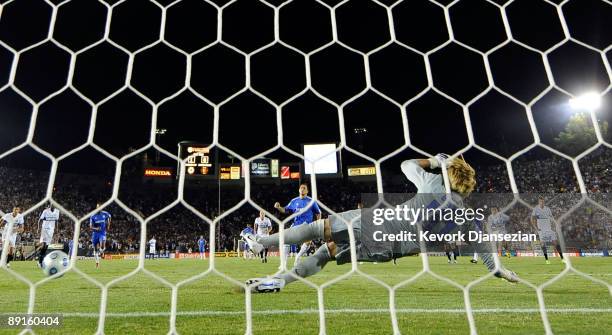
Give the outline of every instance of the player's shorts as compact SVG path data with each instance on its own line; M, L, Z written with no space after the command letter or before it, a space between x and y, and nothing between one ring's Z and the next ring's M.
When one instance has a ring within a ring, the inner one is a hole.
M355 243L355 248L357 261L362 262L385 262L405 256L422 252L417 238L413 241L389 241L383 242L375 240L375 235L380 232L384 235L407 231L417 233L417 227L409 224L401 225L387 225L385 224L378 226L372 224L362 225L360 210L352 210L328 216L329 217L332 239L337 246L335 259L339 265L351 262L350 242L347 222L351 222ZM439 229L445 229L445 233L452 233L460 230L465 232L476 229L473 224L455 225L451 226L446 224L442 225L437 224L430 230ZM443 247L432 244L427 246L427 250L436 250L435 247ZM455 241L449 244L443 243L446 246L456 246ZM479 247L490 247L490 244L486 243Z
M541 242L548 242L557 241L557 236L555 232L551 230L539 230L538 233Z
M503 234L503 235L507 234L507 233L506 229L495 229L490 231L490 234L494 235L497 234ZM499 241L495 242L495 245L499 247L501 245L508 244L511 242L505 241Z
M52 243L54 231L55 227L49 226L50 227L45 227L43 226L41 230L40 243L52 244L50 243Z
M104 233L105 234L98 233L94 233L92 236L92 242L94 245L95 246L96 244L100 244L104 241L106 241L106 234Z
M155 254L156 253L155 249L151 248L149 251L150 254Z
M337 264L345 264L351 262L350 241L348 227L345 221L351 222L355 240L357 260L369 262L385 262L393 259L393 254L391 251L387 252L370 252L369 243L363 241L362 238L360 214L359 210L344 212L329 216L332 239L336 245L336 260Z
M371 234L363 232L360 218L357 218L359 214L357 210L357 215L352 211L336 214L329 217L331 228L332 241L336 242L336 261L339 265L351 262L350 242L348 226L342 219L352 223L352 227L355 240L356 257L358 262L385 262L393 260L395 254L399 254L399 250L396 251L394 247L387 244L382 244L374 240Z
M199 247L199 252L201 253L205 252L205 247Z
M297 253L298 251L298 246L294 244L290 245L290 252L293 253Z
M507 234L507 233L506 229L497 228L495 229L491 229L490 233L493 234Z
M16 242L17 234L11 234L7 236L7 239L9 246L14 248L16 246Z
M305 221L301 221L303 222L293 222L290 227L291 228L299 226L303 224L309 224L309 222Z

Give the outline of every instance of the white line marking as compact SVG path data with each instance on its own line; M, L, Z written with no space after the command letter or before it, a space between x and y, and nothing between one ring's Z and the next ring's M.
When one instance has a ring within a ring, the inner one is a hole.
M547 308L548 313L579 313L583 314L594 313L612 313L612 308ZM246 311L178 311L177 316L205 316L244 315ZM473 309L473 313L539 313L539 308L490 308L488 309ZM106 317L124 318L137 317L170 317L170 312L142 312L120 313L110 313L106 312ZM359 313L362 314L380 314L389 313L389 309L326 309L324 313L331 314ZM252 314L265 315L292 314L319 314L319 309L304 309L300 310L271 310L253 311ZM465 313L465 309L396 309L396 313L448 313L455 314ZM99 313L84 313L76 312L74 313L62 313L64 317L96 318L99 317Z

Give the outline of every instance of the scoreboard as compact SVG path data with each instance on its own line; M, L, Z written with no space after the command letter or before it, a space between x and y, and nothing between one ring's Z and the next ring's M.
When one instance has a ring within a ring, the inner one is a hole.
M216 169L215 150L210 148L206 145L182 142L179 145L179 156L185 163L185 171L187 176L212 176L216 175Z
M241 179L241 167L236 165L237 166L220 166L219 171L219 179L228 180L237 180Z
M375 176L376 174L376 170L375 166L355 166L353 167L348 167L348 175L349 177L362 176Z

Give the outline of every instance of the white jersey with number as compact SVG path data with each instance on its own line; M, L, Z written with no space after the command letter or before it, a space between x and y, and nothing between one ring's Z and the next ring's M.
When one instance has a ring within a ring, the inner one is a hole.
M11 213L6 213L2 218L5 224L3 231L3 238L5 237L8 241L8 242L11 247L15 247L16 241L17 233L24 225L24 218L22 214L15 216ZM13 228L9 231L8 229L11 224Z
M56 224L59 219L60 214L58 209L54 209L46 208L41 214L40 219L43 220L40 235L40 243L52 244L53 240L53 237Z
M59 220L60 214L59 210L56 208L52 210L48 208L41 213L40 220L42 220L42 225L43 229L46 227L52 228L54 229L57 222Z
M257 228L256 234L260 236L269 236L269 232L272 227L272 226L271 222L269 218L265 217L262 219L258 216L255 220L255 224Z
M509 222L509 216L501 212L497 212L499 213L489 215L488 220L487 220L490 226L491 233L504 234L506 233L506 223Z
M155 253L156 251L156 241L155 239L151 239L149 242L149 253Z

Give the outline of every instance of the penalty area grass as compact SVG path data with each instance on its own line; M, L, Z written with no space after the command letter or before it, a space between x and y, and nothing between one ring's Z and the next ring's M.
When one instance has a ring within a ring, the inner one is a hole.
M78 269L104 286L119 277L124 279L112 283L108 291L104 334L166 334L169 329L173 285L182 282L177 291L176 331L182 334L244 334L246 329L245 296L229 278L242 282L249 278L274 274L278 267L278 258L272 256L268 264L262 264L258 259L216 258L215 270L193 281L183 282L208 270L208 260L176 259L145 260L145 271L138 271L129 276L137 267L137 260L119 260L103 261L100 269L95 269L94 261L84 260L77 261ZM447 264L446 257L428 257L432 273L422 273L422 258L415 256L399 259L397 265L364 263L358 266L359 272L350 273L351 266L330 263L318 274L309 278L313 284L320 285L335 280L333 284L324 286L323 295L325 326L328 334L389 334L393 332L390 308L390 287L397 286L394 293L398 328L404 334L468 334L469 326L462 287L488 274L483 264L469 264L469 257L459 257L459 264ZM598 283L572 271L559 276L566 266L554 257L551 265L545 265L543 258L521 258L502 259L503 264L518 273L521 278L536 286L549 283L543 290L544 302L552 331L556 334L606 334L612 329L612 299L609 287L612 283L612 258L572 258L573 267ZM490 276L471 287L469 297L476 327L479 334L529 334L545 332L536 291L526 283L512 284ZM102 289L78 273L70 271L60 278L50 280L35 287L34 313L60 313L64 315L62 328L34 328L37 334L92 334L98 329ZM318 334L320 325L319 302L316 288L298 280L279 293L252 294L252 330L254 334ZM9 271L0 268L0 313L27 313L31 288ZM34 262L11 262L11 270L33 282L39 281L45 277ZM0 327L0 334L17 334L20 330Z

